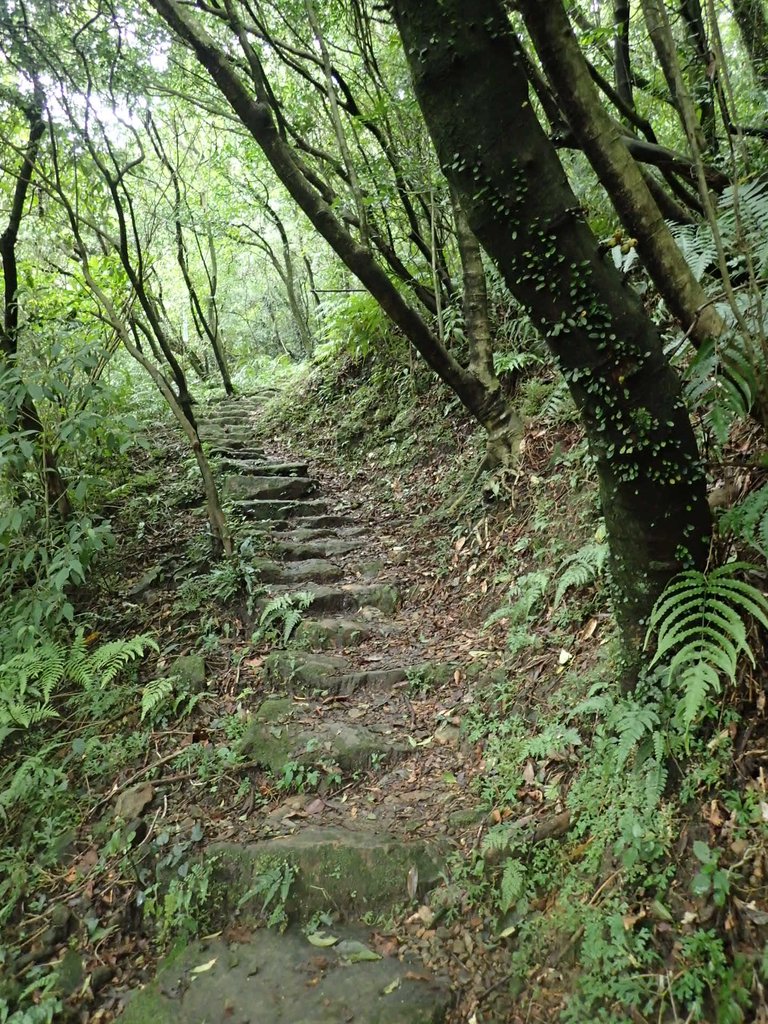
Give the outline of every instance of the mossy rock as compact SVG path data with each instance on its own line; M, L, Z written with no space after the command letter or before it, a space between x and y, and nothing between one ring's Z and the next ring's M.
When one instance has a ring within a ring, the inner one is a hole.
M222 1020L238 1024L337 1024L348 1019L363 1024L443 1024L452 1000L448 986L432 977L421 963L389 957L352 963L349 950L370 949L370 931L362 928L332 929L338 943L319 950L301 933L292 929L282 934L264 930L256 931L245 943L231 944L221 939L210 939L190 945L173 963L162 966L155 981L131 997L120 1019L121 1024L216 1024Z
M237 908L243 921L259 918L263 902L257 896L248 898L248 894L257 890L256 881L264 869L263 865L279 858L297 870L284 908L291 920L306 921L319 911L333 910L349 921L369 912L382 912L408 901L408 878L417 878L417 895L422 896L438 883L447 849L445 845L417 840L402 841L385 834L339 828L309 827L295 834L250 844L216 843L209 847L208 854L215 858L214 875L224 921Z

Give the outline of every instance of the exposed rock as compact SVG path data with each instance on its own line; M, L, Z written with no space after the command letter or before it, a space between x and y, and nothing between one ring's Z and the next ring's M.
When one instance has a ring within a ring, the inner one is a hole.
M326 514L328 506L326 502L321 500L302 501L298 500L267 500L244 499L233 502L236 511L245 518L256 520L283 520L293 516L304 516L310 514L314 516L320 516Z
M332 929L340 941L333 946L317 949L301 932L290 930L282 935L266 930L255 931L248 941L235 946L217 938L194 944L162 969L156 981L133 997L120 1018L122 1024L217 1024L226 1020L234 1024L341 1024L347 1020L356 1024L442 1024L452 1001L446 984L435 979L422 965L390 957L353 963L343 955L353 941L372 949L370 932L364 929Z
M229 843L212 844L208 852L216 858L215 874L221 885L222 912L239 909L243 921L259 918L264 896L245 898L259 888L255 883L267 864L278 858L298 869L285 905L290 919L307 920L317 911L333 909L346 919L391 907L408 899L409 876L416 881L417 895L421 896L432 888L440 878L440 867L445 852L441 845L418 840L402 840L369 831L354 831L340 827L307 827L294 834L245 845Z
M204 659L201 655L190 654L178 657L168 667L166 675L178 677L182 689L189 693L199 693L205 689L206 681L206 668Z
M221 490L222 498L226 500L254 500L299 499L314 493L318 486L317 481L306 477L266 475L262 476L252 475L227 475Z

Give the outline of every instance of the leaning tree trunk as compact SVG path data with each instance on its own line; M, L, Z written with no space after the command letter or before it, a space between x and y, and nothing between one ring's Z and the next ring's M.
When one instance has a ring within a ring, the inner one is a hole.
M0 236L0 268L2 272L3 293L2 312L0 319L0 370L17 369L19 317L17 242L27 196L45 128L43 117L44 97L40 84L35 80L33 100L25 111L30 127L29 136L15 183L7 226ZM32 441L43 487L45 507L52 510L65 521L70 517L72 510L65 481L60 472L55 451L47 437L33 397L27 390L17 411L11 428L14 432L27 434Z
M483 264L481 248L472 230L455 189L451 189L451 193L457 241L462 269L464 321L469 350L469 368L490 392L501 392L501 385L494 367L492 342L485 271ZM486 463L489 467L504 465L511 455L516 455L524 434L524 423L516 413L512 413L508 421L503 424L501 442L497 451L494 437L489 435ZM517 435L517 440L510 449L507 439L510 430Z
M475 375L461 365L440 342L414 307L407 302L375 259L372 250L361 244L352 236L305 174L301 162L278 130L270 104L272 100L263 80L263 70L244 29L238 22L231 3L227 5L227 17L246 58L251 78L242 77L241 67L227 56L225 50L179 0L148 0L152 6L195 55L259 146L288 193L347 267L366 288L427 363L454 392L494 441L495 452L505 445L511 454L518 439L514 426L514 412L501 391L489 391Z
M472 230L498 265L509 288L545 336L563 371L582 418L597 471L610 548L614 606L624 646L628 680L638 671L647 616L663 587L687 560L701 566L706 556L710 527L704 476L678 379L663 355L661 338L636 297L609 262L605 261L550 142L537 120L530 100L521 52L501 0L475 0L470 13L463 0L394 0L393 8L420 103L446 176L461 196Z

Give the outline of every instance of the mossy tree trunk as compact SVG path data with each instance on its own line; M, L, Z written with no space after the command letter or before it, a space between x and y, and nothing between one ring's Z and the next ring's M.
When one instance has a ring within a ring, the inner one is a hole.
M582 417L598 477L610 548L614 607L623 640L628 680L639 668L646 618L661 590L687 559L700 566L706 557L710 528L704 476L678 379L663 355L661 340L634 293L601 255L552 145L537 120L529 96L523 60L501 0L475 0L470 10L462 0L394 0L393 8L419 100L446 176L460 195L473 232L498 265L509 288L543 333L563 372Z

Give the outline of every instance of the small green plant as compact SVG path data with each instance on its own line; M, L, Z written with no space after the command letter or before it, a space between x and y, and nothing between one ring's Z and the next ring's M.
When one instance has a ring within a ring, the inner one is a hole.
M608 554L608 545L605 539L605 528L601 526L595 534L595 538L564 560L561 565L561 573L556 590L554 602L555 606L559 605L568 590L572 588L581 588L591 583L602 574Z
M507 645L512 655L535 643L535 638L529 626L536 614L549 585L549 573L542 571L534 571L521 576L509 588L509 600L489 616L484 623L485 629L500 621L506 620L511 628L508 634Z
M66 681L73 683L87 693L108 687L129 662L143 656L148 649L157 650L157 644L151 636L145 635L107 642L91 650L84 629L80 627L69 645L51 636L45 636L32 646L15 654L0 666L0 745L16 730L26 730L44 720L57 717L59 713L53 702L55 691Z
M167 945L170 940L177 938L188 940L197 934L206 921L206 914L209 907L209 895L213 865L210 861L205 864L197 863L190 865L182 877L173 877L164 892L156 882L143 896L143 907L145 916L156 923L160 945Z
M730 876L728 871L719 867L720 851L711 849L705 842L698 840L693 843L693 853L701 865L691 884L692 892L698 896L711 896L715 905L721 907L725 905L730 889Z
M303 612L309 607L313 598L312 591L303 591L293 593L280 594L270 599L262 611L257 628L252 637L252 643L257 644L269 639L281 642L284 647L301 621Z
M298 870L283 858L272 856L265 856L258 862L254 882L236 904L238 912L251 901L262 902L258 913L268 927L283 931L288 923L286 905L292 885Z

